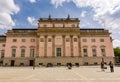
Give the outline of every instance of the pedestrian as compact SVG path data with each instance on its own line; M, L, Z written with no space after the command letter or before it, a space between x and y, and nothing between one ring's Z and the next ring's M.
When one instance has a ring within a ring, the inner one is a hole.
M68 65L68 69L72 69L72 64L70 62Z
M110 70L112 72L114 72L114 69L112 61L109 62Z
M101 70L104 71L104 61L102 59L101 64Z

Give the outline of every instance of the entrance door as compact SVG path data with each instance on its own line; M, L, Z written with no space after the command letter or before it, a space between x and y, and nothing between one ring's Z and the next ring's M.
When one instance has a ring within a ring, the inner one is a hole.
M56 53L57 51L56 55L58 56L61 56L61 48L56 48Z
M11 66L14 66L15 62L15 60L11 60Z
M33 66L34 62L34 60L30 60L29 62L29 66Z

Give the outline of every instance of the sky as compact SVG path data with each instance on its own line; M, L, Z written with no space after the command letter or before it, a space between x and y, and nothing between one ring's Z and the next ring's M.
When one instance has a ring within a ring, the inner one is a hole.
M79 18L80 22L80 28L103 28L109 30L110 34L111 33L110 37L111 36L113 40L113 47L120 47L120 0L0 0L0 35L4 35L7 31L8 30L14 28L37 28L37 23L40 17L41 18L48 18L49 13L53 18L65 18L69 15L68 14L73 18Z

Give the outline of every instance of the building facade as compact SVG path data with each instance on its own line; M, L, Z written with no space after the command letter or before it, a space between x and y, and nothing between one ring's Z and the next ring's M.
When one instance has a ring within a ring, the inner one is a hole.
M110 61L114 61L114 55L112 43L112 38L111 40L110 34L108 30L99 28L100 29L84 29L79 27L79 22L81 21L77 18L70 18L69 14L67 18L51 18L51 16L50 16L47 18L40 18L38 21L38 28L34 29L16 29L8 30L6 34L7 35L1 35L0 38L0 62L2 65L9 66L19 66L23 65L27 66L40 65L45 65L49 64L58 65L65 65L68 63L72 63L73 65L78 64L82 65L93 64L100 64L102 57L107 64Z

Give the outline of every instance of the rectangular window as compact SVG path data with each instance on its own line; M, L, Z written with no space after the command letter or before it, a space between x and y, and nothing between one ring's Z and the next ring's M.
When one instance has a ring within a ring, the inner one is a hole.
M25 48L21 49L21 57L25 57L25 49L23 49Z
M91 39L91 42L96 42L96 40L95 39Z
M51 38L48 38L48 42L51 42Z
M77 42L77 38L74 38L74 42Z
M2 44L2 47L5 47L5 44Z
M26 39L22 39L22 42L26 42Z
M70 41L69 38L66 38L66 42L69 42Z
M1 58L4 58L4 53L5 53L3 49L1 52Z
M88 54L87 53L87 48L83 49L83 54L86 58Z
M92 52L93 56L96 56L97 52L96 54L96 49L94 48L93 47Z
M17 42L17 39L13 39L13 42Z
M42 38L40 38L40 42L44 42L44 39Z
M16 53L16 49L12 49L12 57L15 57Z
M35 42L35 39L31 39L31 42Z
M30 48L30 57L34 57L34 49L32 48Z
M107 55L105 53L105 49L103 47L101 50L102 57L103 56Z
M82 42L87 42L87 39L82 39Z
M56 51L57 53L56 54L57 56L61 56L61 48L57 48Z
M104 42L104 39L100 39L100 42Z

